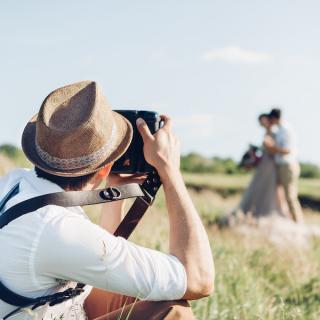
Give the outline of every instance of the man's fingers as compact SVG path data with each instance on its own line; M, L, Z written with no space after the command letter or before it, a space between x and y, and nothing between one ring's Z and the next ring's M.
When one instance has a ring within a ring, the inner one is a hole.
M137 127L139 132L141 135L144 142L149 139L149 140L153 140L154 138L148 127L146 123L142 118L138 118L136 122ZM166 130L170 130L171 128L171 120L168 116L164 115L161 115L161 121L163 121L163 124L162 128Z
M140 134L141 135L144 142L149 139L149 140L154 138L148 127L146 123L142 118L138 118L136 122L137 127Z
M164 123L163 126L164 129L171 129L171 120L168 116L164 115L161 115L161 119L163 122Z

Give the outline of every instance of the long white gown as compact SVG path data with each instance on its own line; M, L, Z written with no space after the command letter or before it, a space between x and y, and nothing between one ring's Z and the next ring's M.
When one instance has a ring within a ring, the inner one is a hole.
M274 157L264 150L262 158L249 185L245 191L242 197L241 201L237 210L241 211L244 215L250 215L253 217L260 217L269 215L273 214L282 215L280 205L277 199L277 186L276 167Z

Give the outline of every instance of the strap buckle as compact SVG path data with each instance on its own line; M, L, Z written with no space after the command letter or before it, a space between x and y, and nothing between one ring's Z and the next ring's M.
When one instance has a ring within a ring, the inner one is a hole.
M110 187L105 189L101 192L101 197L106 200L110 200L110 201L114 200L118 200L121 196L121 192L118 188L114 187Z
M144 193L146 195L142 197L138 197L149 206L151 206L153 203L155 199L155 197L151 195L142 187L141 188Z
M153 204L157 192L161 186L161 181L159 176L157 172L156 171L152 171L152 172L148 174L146 179L142 185L141 184L141 188L145 195L144 197L140 197L140 199L144 201L149 207Z

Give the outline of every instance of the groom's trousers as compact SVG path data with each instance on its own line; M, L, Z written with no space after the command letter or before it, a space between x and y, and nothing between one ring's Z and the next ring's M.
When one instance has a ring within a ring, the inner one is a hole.
M287 203L294 220L297 222L303 222L303 215L302 211L301 206L298 199L298 186L300 171L300 167L299 163L295 162L293 163L289 163L281 164L277 165L277 169L278 183L283 186Z

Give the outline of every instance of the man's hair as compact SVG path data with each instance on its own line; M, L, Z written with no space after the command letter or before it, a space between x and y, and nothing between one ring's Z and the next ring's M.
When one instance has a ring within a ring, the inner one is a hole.
M260 121L263 120L261 119L265 117L269 119L270 119L270 118L269 114L263 113L258 116L258 120Z
M77 191L82 190L93 177L96 173L96 172L88 174L83 176L75 177L64 177L58 176L48 173L37 167L35 167L35 171L37 176L40 178L42 178L54 183L61 187L62 189L72 191Z
M274 109L272 109L269 115L270 118L277 119L277 120L281 119L281 115L282 113L280 109L276 108Z

